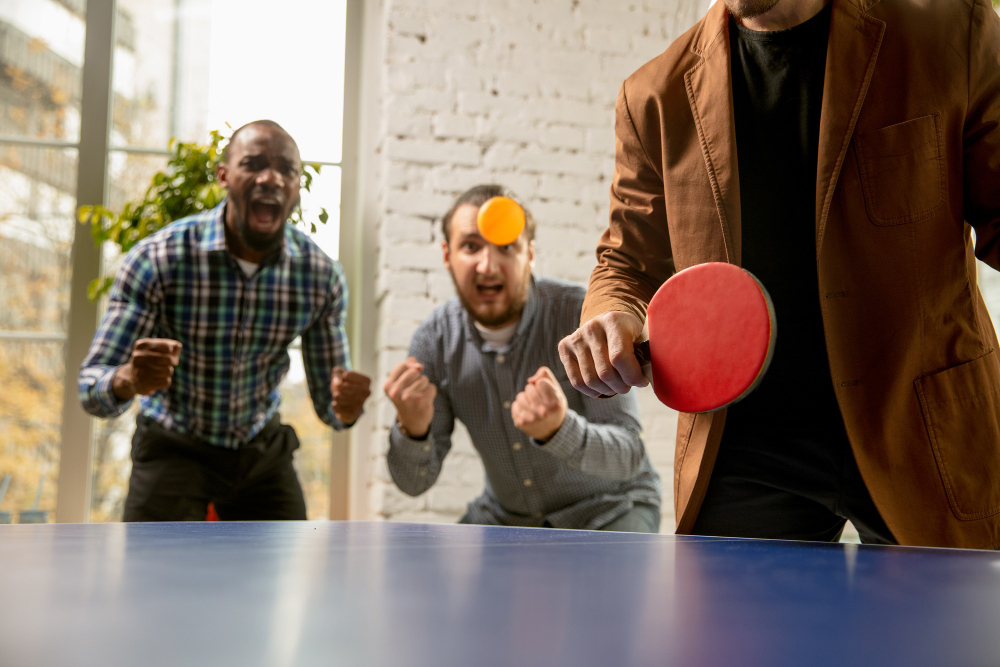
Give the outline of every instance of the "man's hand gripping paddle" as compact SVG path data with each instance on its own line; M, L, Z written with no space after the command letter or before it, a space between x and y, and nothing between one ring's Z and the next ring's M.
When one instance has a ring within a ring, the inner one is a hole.
M736 403L756 388L769 366L776 338L776 322L773 304L765 288L752 274L737 266L720 261L693 266L676 273L661 286L652 299L647 310L648 341L637 343L635 349L637 359L652 383L655 394L662 403L678 411L690 413L712 412Z

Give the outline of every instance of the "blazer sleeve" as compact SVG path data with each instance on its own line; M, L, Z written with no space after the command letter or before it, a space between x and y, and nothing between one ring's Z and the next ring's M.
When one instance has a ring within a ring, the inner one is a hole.
M976 257L1000 271L1000 152L1000 19L987 0L976 0L973 7L969 38L969 101L964 130L964 196L965 220L976 230Z
M664 186L661 164L659 128L646 128L641 122L642 132L637 129L627 94L628 80L620 88L616 104L615 125L615 164L610 194L610 219L597 247L597 265L592 274L581 317L582 323L608 311L621 311L633 313L644 321L647 305L658 288L675 271L667 225Z

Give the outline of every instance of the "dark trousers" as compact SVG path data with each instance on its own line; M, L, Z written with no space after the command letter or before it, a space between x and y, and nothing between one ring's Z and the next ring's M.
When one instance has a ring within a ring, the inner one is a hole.
M659 531L661 516L660 507L644 503L635 503L632 508L623 515L598 529L603 531L622 532L655 533ZM468 512L459 519L458 524L472 524ZM554 527L546 521L542 527L551 528Z
M123 521L194 521L206 519L208 503L212 502L221 520L306 520L306 508L302 490L293 465L293 454L300 444L292 426L281 424L277 414L260 433L237 451L214 446L197 438L169 431L150 418L140 414L132 443L132 468Z
M660 510L658 506L642 503L635 503L629 511L599 529L603 531L622 532L655 533L659 531L661 516Z
M699 535L838 542L848 519L856 527L863 543L897 544L874 504L859 471L842 424L834 424L822 438L812 434L801 437L793 433L767 434L746 429L730 433L728 424L706 494L691 533Z

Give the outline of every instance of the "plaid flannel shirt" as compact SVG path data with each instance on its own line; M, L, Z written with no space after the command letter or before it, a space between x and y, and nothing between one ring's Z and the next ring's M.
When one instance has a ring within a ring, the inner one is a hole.
M126 256L111 289L109 306L77 378L82 407L97 417L120 416L132 401L119 401L111 389L115 369L129 361L135 340L148 337L179 340L184 346L169 389L139 398L142 412L170 430L199 437L218 447L238 448L256 435L278 410L280 397L277 387L290 366L288 347L300 334L307 381L316 411L322 421L338 429L342 426L332 410L331 375L334 365L349 366L349 348L343 322L349 296L341 265L327 256L307 235L286 223L283 249L262 262L251 276L246 275L225 247L224 202L215 208L174 222L136 245Z

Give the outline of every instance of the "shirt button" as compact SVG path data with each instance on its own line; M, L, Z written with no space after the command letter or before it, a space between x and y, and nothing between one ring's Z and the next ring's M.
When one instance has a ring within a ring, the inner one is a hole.
M423 447L423 451L425 452L429 452L431 448L430 444L425 444Z
M534 515L535 518L541 518L543 517L543 513L541 512L536 512Z
M525 479L524 478L523 485L526 487L530 487L532 484L532 480L529 478Z
M425 469L421 469L418 474L422 477L426 477L427 476L427 472Z
M515 442L512 444L512 448L516 451L520 451L522 447L521 443L519 442ZM529 479L526 483L527 486L530 481Z
M502 403L504 409L506 410L511 408L511 402L509 401L504 401L503 404Z
M496 361L501 364L505 362L505 355L499 353L496 357Z

